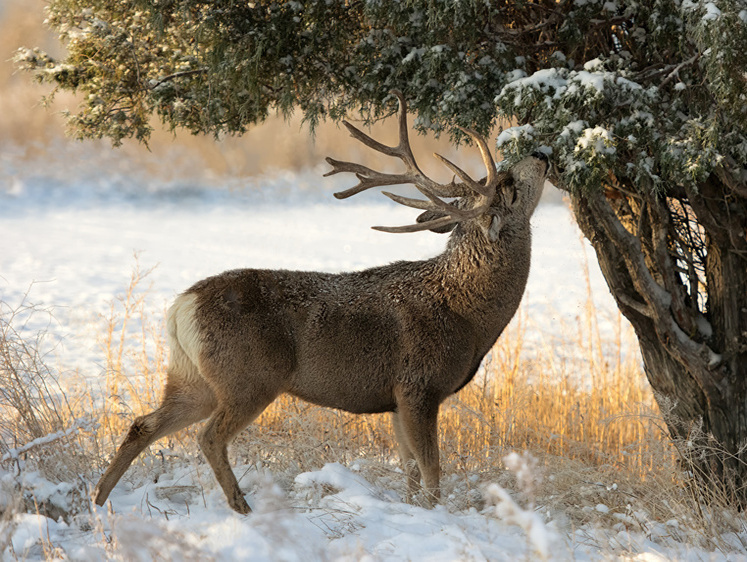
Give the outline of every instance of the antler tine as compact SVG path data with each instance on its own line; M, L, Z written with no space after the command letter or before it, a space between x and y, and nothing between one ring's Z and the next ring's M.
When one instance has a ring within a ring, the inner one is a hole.
M398 99L400 107L399 120L399 143L397 148L400 152L399 156L405 164L409 172L413 173L418 181L410 182L422 193L432 200L436 194L446 197L460 196L461 192L453 181L448 184L441 184L434 181L423 173L414 157L409 141L409 129L407 121L407 106L404 94L400 91L395 89L391 91Z
M382 191L382 194L396 202L403 205L422 210L438 211L453 214L458 214L462 211L455 206L441 200L436 197L429 202L424 200L405 197L388 192Z
M398 147L401 157L409 169L413 169L422 174L414 158L409 141L409 133L407 121L407 106L404 94L400 91L395 89L390 92L398 98L399 106L399 114L398 118L399 130L399 142Z
M333 194L337 199L344 199L373 187L404 184L411 183L409 176L402 174L384 174L371 169L363 165L350 162L340 161L327 157L326 161L333 166L332 170L323 175L326 177L343 172L354 173L359 182L356 186Z
M475 131L474 130L459 126L458 128L463 132L468 135L474 140L478 147L482 156L487 171L486 186L494 186L498 176L498 172L486 139Z
M350 133L352 137L367 146L378 152L380 152L388 156L401 157L401 153L400 146L391 147L377 141L347 121L343 121L343 123Z
M475 191L482 195L489 196L490 192L489 188L486 188L487 184L483 185L476 181L463 170L446 158L438 154L434 153L434 157L436 158L446 166L474 191Z
M453 205L440 200L433 203L426 201L398 196L387 192L381 192L398 203L417 209L435 211L446 213L444 216L410 225L406 225L397 227L375 226L371 228L376 230L391 233L408 233L429 230L453 224L482 215L489 207L489 200L484 204L479 205L471 209L463 210Z
M460 221L449 216L445 216L433 220L415 224L395 227L377 226L372 227L372 229L383 232L392 233L408 233L417 232L434 229L456 223Z
M357 175L360 183L353 188L334 194L339 198L348 197L372 187L399 184L412 184L422 191L425 190L445 197L461 195L458 186L452 183L444 185L436 182L425 175L419 167L415 159L410 145L407 120L407 105L404 95L399 90L393 90L392 94L396 96L399 102L398 131L399 138L397 146L389 146L374 139L347 121L343 121L351 136L366 146L380 153L400 159L405 165L407 171L402 174L389 174L381 173L359 164L338 161L328 158L327 162L333 166L333 170L324 175L328 176L341 172L351 172Z

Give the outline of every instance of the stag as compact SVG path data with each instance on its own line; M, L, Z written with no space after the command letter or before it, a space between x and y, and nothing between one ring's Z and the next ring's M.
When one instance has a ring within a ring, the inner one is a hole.
M486 140L471 130L462 129L477 145L487 171L486 179L477 181L448 159L435 155L455 174L450 183L440 184L425 176L414 159L408 139L406 103L401 93L395 92L399 100L399 144L392 147L380 143L345 121L351 136L374 150L402 161L407 171L399 174L381 173L359 164L326 158L333 168L326 176L348 171L358 176L359 184L334 196L342 199L373 187L412 183L426 199L415 199L384 192L395 202L424 211L413 225L375 228L387 232L452 231L444 253L424 261L402 261L361 271L338 274L276 270L238 269L204 279L177 297L169 311L167 323L170 353L166 386L160 408L136 419L95 489L94 501L101 506L136 456L156 440L208 417L197 439L231 507L242 515L250 510L227 458L227 443L284 392L312 403L358 414L390 412L407 481L408 499L420 489L421 475L428 500L432 503L440 498L437 423L440 404L471 381L484 357L517 310L529 274L531 241L530 218L539 201L547 171L547 158L539 152L525 158L506 171L498 172Z

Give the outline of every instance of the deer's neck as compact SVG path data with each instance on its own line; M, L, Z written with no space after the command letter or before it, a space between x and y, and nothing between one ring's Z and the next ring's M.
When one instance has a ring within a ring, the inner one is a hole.
M439 265L440 280L444 289L443 294L450 308L467 318L486 331L486 337L494 341L514 314L521 300L529 273L531 241L531 231L528 223L518 228L503 230L497 243L490 243L481 232L454 233L445 252L440 256Z

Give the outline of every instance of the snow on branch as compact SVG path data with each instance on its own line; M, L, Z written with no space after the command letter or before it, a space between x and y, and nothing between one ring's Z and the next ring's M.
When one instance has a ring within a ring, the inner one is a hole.
M11 449L2 457L1 462L18 459L20 455L27 452L35 447L47 445L56 441L76 435L81 430L88 430L94 425L92 419L76 419L72 426L64 430L57 431L35 439L18 448Z

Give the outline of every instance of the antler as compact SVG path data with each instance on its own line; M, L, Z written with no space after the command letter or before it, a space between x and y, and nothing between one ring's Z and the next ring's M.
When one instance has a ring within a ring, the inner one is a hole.
M394 233L414 232L443 227L482 215L488 211L496 192L498 174L486 140L474 131L460 127L462 131L474 140L480 151L487 170L487 177L483 183L474 180L463 170L447 159L437 154L433 155L463 181L457 184L454 180L447 184L438 183L427 177L420 169L413 155L409 142L408 133L406 100L400 91L392 91L399 101L399 142L397 146L391 147L378 142L348 122L342 121L352 136L365 145L380 153L401 159L407 168L404 174L392 174L379 172L360 164L335 160L329 157L325 160L334 168L324 177L343 172L354 173L360 182L356 186L334 194L338 199L346 198L373 187L406 184L413 184L428 200L415 199L396 195L388 192L381 192L396 202L413 208L439 212L445 215L438 218L411 225L392 227L374 226L376 230ZM441 199L441 197L461 197L473 191L479 195L470 209L462 209Z

